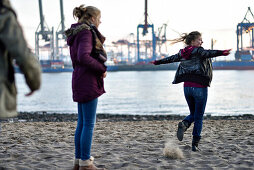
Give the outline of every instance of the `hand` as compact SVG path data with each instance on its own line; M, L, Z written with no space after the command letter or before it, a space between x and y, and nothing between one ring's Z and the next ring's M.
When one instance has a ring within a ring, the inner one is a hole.
M156 60L152 61L151 61L148 63L156 65Z
M103 72L102 78L106 78L107 74L107 72L105 72L104 74Z
M30 91L30 92L25 94L26 97L27 95L27 97L32 95L34 92L35 91Z
M224 56L226 56L230 54L231 49L227 49L229 50L224 50L223 53Z

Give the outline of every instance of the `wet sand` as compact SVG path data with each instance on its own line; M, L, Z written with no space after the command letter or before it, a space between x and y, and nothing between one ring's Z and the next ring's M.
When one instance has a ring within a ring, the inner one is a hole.
M183 141L178 141L176 137L176 131L179 120L127 121L106 121L100 118L96 125L93 139L92 154L95 158L95 163L98 167L108 169L150 169L231 169L254 169L254 120L205 120L203 128L202 137L199 147L202 151L196 152L191 152L191 135L193 124L186 132ZM71 169L74 155L74 136L76 121L70 122L1 122L2 130L0 136L0 169L66 169Z

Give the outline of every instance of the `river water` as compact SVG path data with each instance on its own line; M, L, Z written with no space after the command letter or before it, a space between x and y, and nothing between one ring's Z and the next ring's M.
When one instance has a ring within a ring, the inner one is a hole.
M105 81L105 85L106 93L99 98L97 113L122 114L157 115L167 115L172 114L187 115L189 112L184 96L183 89L183 83L175 85L171 83L174 79L175 71L141 71L137 72L109 72ZM212 83L208 90L208 98L206 110L206 114L217 115L221 116L228 115L254 114L254 71L237 71L229 70L225 71L221 70L215 70ZM37 111L44 111L52 113L77 113L77 104L72 101L71 80L72 73L42 73L42 88L32 96L28 97L24 96L29 90L25 83L24 78L22 74L16 74L16 83L18 87L18 111L26 111L30 112Z

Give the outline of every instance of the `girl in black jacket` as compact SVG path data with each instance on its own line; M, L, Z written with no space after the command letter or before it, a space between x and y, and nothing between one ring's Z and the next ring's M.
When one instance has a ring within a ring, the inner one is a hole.
M198 144L201 138L201 134L203 121L203 117L205 110L207 99L207 88L210 84L212 79L212 65L211 58L224 55L225 56L229 55L230 50L223 50L225 51L217 50L206 50L201 46L203 42L202 39L201 33L194 31L188 34L183 34L180 38L173 40L173 43L184 42L187 46L183 49L182 49L176 54L160 60L155 60L150 63L157 65L161 64L165 64L175 62L181 62L178 67L173 83L173 85L184 81L184 92L187 103L189 107L190 113L184 120L178 123L177 137L179 141L182 141L184 133L190 126L194 122L193 132L192 133L193 137L192 144L192 151L198 151Z

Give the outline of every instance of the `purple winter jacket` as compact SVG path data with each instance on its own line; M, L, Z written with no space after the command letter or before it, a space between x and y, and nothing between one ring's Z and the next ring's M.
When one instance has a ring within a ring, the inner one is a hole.
M90 30L84 30L81 31L75 35L72 35L67 38L67 43L70 48L70 54L74 71L73 70L72 77L72 83L73 101L78 102L84 103L92 100L100 96L105 92L104 88L104 84L102 76L105 71L106 73L106 66L102 63L101 63L90 55L93 47L93 43L92 34ZM73 25L72 23L71 28L74 28L81 24L78 23Z

